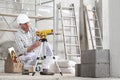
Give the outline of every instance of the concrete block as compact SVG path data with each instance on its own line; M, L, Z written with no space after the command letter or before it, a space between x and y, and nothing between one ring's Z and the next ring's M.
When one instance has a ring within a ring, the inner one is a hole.
M84 50L86 51L82 51L81 56L81 76L84 77L109 77L110 73L109 74L110 70L109 71L110 68L110 59L109 61L110 56L108 55L110 55L109 50Z
M95 76L93 77L109 77L110 75L110 68L109 64L95 64Z
M91 77L95 76L95 65L93 64L81 64L81 77Z
M95 63L109 63L109 61L110 55L109 50L96 50L95 55Z
M76 77L80 77L81 75L81 64L75 64L75 75Z
M81 57L81 64L84 63L95 63L95 50L84 50L83 52L82 50Z
M81 64L88 63L94 63L92 64L97 63L109 63L109 50L105 49L107 50L88 50L82 51L81 56Z
M109 71L110 67L109 69L109 64L81 64L81 77L109 77L110 75L110 71L109 73L110 69Z

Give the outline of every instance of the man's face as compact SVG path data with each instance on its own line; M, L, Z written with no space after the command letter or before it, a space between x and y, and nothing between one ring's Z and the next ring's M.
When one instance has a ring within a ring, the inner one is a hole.
M21 29L25 31L26 32L28 32L29 28L29 23L24 23L26 24L20 24Z

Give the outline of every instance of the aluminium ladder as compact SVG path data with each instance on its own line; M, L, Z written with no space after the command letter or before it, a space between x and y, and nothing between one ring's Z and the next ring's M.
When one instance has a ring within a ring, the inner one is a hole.
M85 9L85 13L87 21L89 33L90 34L90 38L93 50L94 49L103 49L102 38L102 32L99 21L96 9L96 4L92 10L88 10L86 6ZM92 12L94 14L93 18L90 18L91 13L90 15L89 12ZM91 23L95 25L93 26L91 26Z
M75 4L72 4L68 7L62 7L60 4L60 8L58 9L60 9L61 23L62 27L63 39L64 47L65 55L65 59L71 59L71 57L80 57L81 53L80 44L79 34L78 29L76 22L75 10L74 5ZM65 15L64 11L68 11L69 13L69 15Z

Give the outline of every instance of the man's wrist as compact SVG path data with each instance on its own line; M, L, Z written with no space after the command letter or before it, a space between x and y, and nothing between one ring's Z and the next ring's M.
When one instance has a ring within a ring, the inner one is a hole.
M34 48L33 45L27 48L27 52L31 52Z

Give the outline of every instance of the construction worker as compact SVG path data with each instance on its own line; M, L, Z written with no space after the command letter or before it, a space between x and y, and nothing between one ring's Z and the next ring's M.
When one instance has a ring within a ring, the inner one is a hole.
M23 14L20 14L17 18L17 23L19 24L19 28L17 33L15 35L15 41L18 47L19 58L24 65L23 68L22 74L27 75L29 75L28 69L33 66L35 65L36 59L40 51L39 52L40 43L39 39L41 39L37 36L36 35L36 29L30 26L29 21L30 23L30 20L27 15ZM49 52L49 48L50 47L46 46L46 52L47 50L46 55L46 57L43 63L42 64L42 68L43 68L42 72L39 73L42 75L53 75L54 73L48 71L50 64L50 63L52 60L52 53Z

